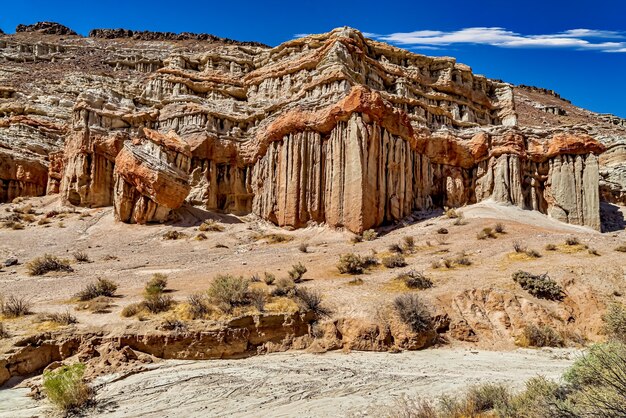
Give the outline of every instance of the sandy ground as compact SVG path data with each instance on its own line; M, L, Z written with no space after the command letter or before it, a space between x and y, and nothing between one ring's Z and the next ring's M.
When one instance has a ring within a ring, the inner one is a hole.
M557 380L562 373L581 354L575 350L555 349L531 350L523 349L501 352L455 349L431 349L397 354L358 352L347 353L335 352L318 355L299 352L278 353L238 360L192 361L164 361L151 370L120 379L116 376L109 376L110 383L103 383L97 392L97 407L87 413L90 417L184 417L199 416L224 417L294 417L376 416L404 396L411 397L437 398L442 395L459 393L470 385L485 382L503 382L517 389L522 388L525 381L539 374ZM11 389L0 392L0 417L29 417L46 413L46 407L24 396L25 390Z

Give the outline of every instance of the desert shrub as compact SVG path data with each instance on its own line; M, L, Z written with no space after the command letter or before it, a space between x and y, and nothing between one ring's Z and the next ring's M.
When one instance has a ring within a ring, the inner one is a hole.
M604 330L608 337L623 342L621 343L626 343L626 308L624 305L615 302L609 306L603 317L604 325Z
M529 257L534 258L541 258L542 256L539 252L533 249L527 249L523 252Z
M501 233L499 234L505 233L505 228L504 224L499 222L498 224L497 222L494 228L494 229L496 233Z
M450 208L445 210L445 216L450 219L454 219L459 217L459 215L457 212L454 208Z
M307 268L301 263L297 263L299 264L292 265L292 269L288 272L289 277L295 282L293 283L298 283L302 281L303 275L307 272Z
M411 270L407 272L399 274L395 279L403 281L405 285L409 288L414 289L427 289L433 287L433 282L429 278L425 276L423 272L419 272L415 270Z
M118 285L112 281L107 279L99 278L95 282L87 284L84 289L78 292L75 296L79 301L86 301L91 300L100 296L109 297L113 297L118 287Z
M449 231L445 228L440 228L435 231L439 234L444 234L444 235L449 233Z
M188 328L186 323L178 319L169 317L171 318L166 318L162 320L158 327L159 329L167 331L171 331L175 333L180 333L187 332Z
M620 252L626 252L626 244L622 244L620 245L614 249L615 251Z
M549 380L542 376L538 376L527 381L525 385L525 389L511 398L510 402L506 405L501 405L496 408L497 416L501 417L522 418L548 418L552 417L559 418L573 418L579 416L567 398L569 391L566 387L556 382Z
M76 410L84 406L91 399L92 391L84 381L85 364L79 363L75 364L62 366L54 370L44 372L43 377L43 389L48 400L63 411L69 411Z
M167 275L160 273L155 273L147 283L145 289L146 294L158 294L162 293L166 290L167 286Z
M186 237L186 234L183 233L175 230L172 230L167 232L163 235L163 239L166 240L176 240L181 239Z
M317 291L304 288L297 288L294 294L299 304L303 309L305 311L311 311L315 313L318 317L330 316L331 312L330 310L322 304L322 298L321 294Z
M579 245L580 243L579 239L576 237L569 237L565 239L565 244L569 246Z
M190 295L187 297L188 311L192 318L193 319L198 319L202 318L211 313L212 310L208 296L204 293L199 292Z
M402 248L399 244L395 243L388 246L388 251L392 253L401 254L403 253L403 249Z
M589 248L588 251L589 254L591 255L600 256L600 253L596 250L598 249L593 248Z
M223 275L217 275L211 283L208 290L208 296L225 311L230 312L234 307L248 304L247 296L249 285L249 280L245 279L241 276Z
M407 264L404 257L400 254L394 254L383 257L381 261L384 266L388 268L394 268L403 267L407 265Z
M468 389L464 396L458 397L445 396L440 399L440 406L442 415L448 417L477 417L484 413L488 412L506 405L510 402L511 396L510 389L502 384L487 383L473 386Z
M142 303L142 306L150 312L155 314L169 310L173 303L173 300L171 296L160 293L158 294L146 294Z
M89 262L90 260L88 254L85 252L80 250L73 253L73 255L74 259L78 262Z
M413 332L418 333L429 331L433 329L433 320L426 306L416 294L411 293L411 294L400 295L393 301L394 308L401 320L410 327Z
M366 268L366 264L363 259L359 256L352 253L348 253L340 256L337 266L338 271L342 274L362 274Z
M267 298L267 294L263 289L254 288L248 291L247 297L249 301L259 312L263 312L265 310L265 306Z
M460 254L453 260L456 265L467 266L468 266L472 265L472 261L469 258L465 253L461 253L463 254Z
M441 260L441 265L442 265L446 268L452 268L453 266L453 260L449 258L446 258Z
M196 235L195 240L199 241L203 241L208 239L207 235L203 233L200 233Z
M21 220L25 222L31 223L35 221L36 219L36 217L32 214L22 214L20 217Z
M362 237L364 241L371 241L375 240L378 236L378 234L375 230L371 229L368 229L362 233Z
M59 313L58 312L54 313L50 313L45 315L44 320L48 321L53 322L60 325L68 325L77 323L77 319L68 309L67 311Z
M224 227L215 221L216 220L209 219L203 222L199 227L199 231L204 232L220 232L224 231Z
M613 342L612 343L593 345L582 358L576 361L572 367L564 374L564 379L573 391L570 397L580 412L579 416L592 417L626 417L626 345L621 343Z
M552 244L545 244L547 245L543 248L547 251L556 251L557 249L556 245Z
M540 275L534 275L528 272L522 271L518 271L513 274L513 280L532 295L536 297L551 300L563 300L563 289L545 273Z
M18 297L12 295L5 299L4 298L0 299L0 310L3 315L8 318L14 318L30 314L31 310L32 304L24 298Z
M521 242L516 240L516 241L513 242L513 248L515 252L516 253L524 253L526 250L526 246Z
M488 238L497 238L497 236L495 232L492 228L488 227L486 227L481 230L481 231L487 239Z
M123 308L121 312L121 316L127 318L137 315L142 309L142 305L138 303L131 303Z
M308 251L308 244L306 243L302 243L298 246L298 250L303 253L307 253Z
M404 236L403 239L402 248L407 252L413 252L415 249L415 241L414 237L410 236Z
M268 285L272 285L275 281L276 279L274 274L266 272L264 272L264 276L263 281Z
M43 275L49 272L56 271L72 272L73 270L69 264L67 260L62 260L55 256L45 254L44 256L36 258L28 263L27 267L29 274L34 276L39 275Z
M275 287L272 291L272 296L287 296L293 294L295 291L296 286L293 280L289 278L281 278L276 281Z
M518 344L523 347L563 347L565 344L563 337L555 330L551 327L547 325L537 326L533 324L527 324L523 329L521 336L519 337Z
M90 300L79 302L76 306L75 310L86 310L92 313L108 313L110 312L109 308L111 307L111 299L107 297L103 296L99 296Z

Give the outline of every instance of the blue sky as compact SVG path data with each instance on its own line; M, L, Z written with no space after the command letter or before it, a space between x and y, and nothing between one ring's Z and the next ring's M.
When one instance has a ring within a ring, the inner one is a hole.
M429 55L452 56L472 67L475 72L514 83L535 85L555 90L578 105L596 111L616 114L626 118L626 0L569 1L561 0L531 0L512 2L504 0L442 0L354 1L299 0L295 2L227 0L217 2L189 0L183 2L106 0L100 1L83 1L21 0L3 4L0 25L5 32L12 33L17 23L32 23L42 20L58 21L83 34L96 27L125 28L139 30L203 32L241 40L253 40L276 45L303 33L321 33L340 26L351 26L413 51Z

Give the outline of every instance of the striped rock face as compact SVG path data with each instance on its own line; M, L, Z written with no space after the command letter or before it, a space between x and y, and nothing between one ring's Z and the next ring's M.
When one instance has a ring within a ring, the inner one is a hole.
M406 217L416 210L468 204L488 199L538 211L564 221L600 229L600 198L619 199L624 190L614 168L602 174L610 166L623 167L624 159L613 156L603 166L603 135L596 135L604 124L615 124L605 116L586 113L592 129L570 128L561 111L534 106L557 98L549 92L513 86L473 74L470 68L450 58L427 57L364 38L357 30L346 28L293 40L272 48L253 42L242 43L206 35L97 30L85 39L49 23L0 37L0 202L20 196L60 193L65 202L83 206L114 206L116 219L125 222L162 222L185 203L236 214L254 213L281 226L301 227L315 221L357 232ZM534 127L535 110L549 115L549 123Z

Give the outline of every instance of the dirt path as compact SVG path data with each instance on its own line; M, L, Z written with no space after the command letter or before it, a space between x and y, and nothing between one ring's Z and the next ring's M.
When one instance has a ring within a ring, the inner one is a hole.
M400 354L356 352L346 354L335 352L319 355L299 353L285 353L228 361L166 361L156 369L135 375L106 385L98 391L98 409L91 416L122 417L135 416L154 417L195 416L199 415L225 417L290 416L309 417L367 415L373 404L391 404L404 394L411 396L437 397L443 394L461 391L469 385L482 382L505 382L519 389L527 379L540 374L557 379L578 355L573 350L519 350L508 352L473 351L457 349L436 349Z

